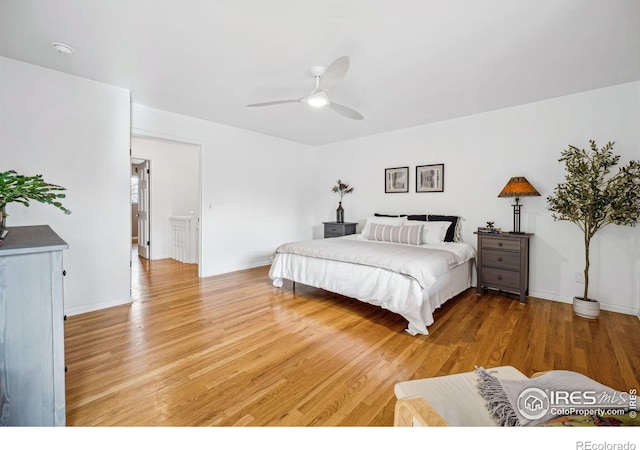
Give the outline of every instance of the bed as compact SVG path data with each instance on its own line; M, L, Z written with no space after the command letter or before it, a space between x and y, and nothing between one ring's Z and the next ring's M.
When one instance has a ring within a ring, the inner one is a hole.
M384 217L374 216L366 221L361 233L342 237L285 243L275 250L269 274L274 286L281 288L286 280L319 288L378 306L400 315L408 321L407 332L412 335L428 334L427 327L433 324L433 312L447 301L470 287L475 250L472 246L459 240L459 221L441 220L417 220L407 218L417 216Z

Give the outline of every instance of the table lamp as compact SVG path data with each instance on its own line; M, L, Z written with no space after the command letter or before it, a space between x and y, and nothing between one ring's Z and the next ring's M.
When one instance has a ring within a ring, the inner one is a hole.
M518 234L525 234L520 231L520 221L521 205L519 202L519 197L526 196L540 196L536 189L531 185L525 177L512 177L504 187L498 196L499 197L515 197L515 204L511 206L514 208L513 229L511 233Z

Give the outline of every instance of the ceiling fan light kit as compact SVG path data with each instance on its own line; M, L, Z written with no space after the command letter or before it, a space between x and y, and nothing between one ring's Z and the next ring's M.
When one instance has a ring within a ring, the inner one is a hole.
M300 100L305 103L311 106L316 107L321 107L329 105L330 103L328 96L325 92L321 91L304 98Z
M316 80L316 87L308 96L297 99L280 100L246 105L250 107L269 106L288 103L304 103L317 108L324 107L328 107L343 116L355 120L363 120L362 114L346 106L334 103L329 98L327 91L345 76L349 68L350 61L348 56L342 56L329 65L326 69L320 66L313 66L310 71Z

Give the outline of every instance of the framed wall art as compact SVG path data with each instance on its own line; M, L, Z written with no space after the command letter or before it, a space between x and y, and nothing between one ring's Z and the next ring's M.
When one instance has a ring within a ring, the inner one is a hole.
M432 165L416 166L416 192L444 192L444 164L434 164Z
M389 168L385 169L385 193L405 193L409 191L409 167L398 167L396 168Z

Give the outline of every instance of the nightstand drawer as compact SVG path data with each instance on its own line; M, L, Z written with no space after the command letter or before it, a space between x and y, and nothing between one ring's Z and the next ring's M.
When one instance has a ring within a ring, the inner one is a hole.
M483 267L481 270L482 278L482 284L491 287L502 287L516 290L520 290L520 274L521 273L507 270L490 268Z
M354 234L356 233L357 222L323 222L324 228L324 237L326 238L339 237Z
M344 234L343 229L344 231L344 226L329 224L325 224L325 226L324 230L326 235L332 234L338 236L340 236Z
M495 237L493 237L489 239L484 238L481 240L482 244L482 248L495 249L500 249L514 251L520 251L520 240L506 239L502 239Z
M500 250L487 249L482 252L482 262L483 266L489 266L498 268L502 268L514 270L520 270L520 253Z

